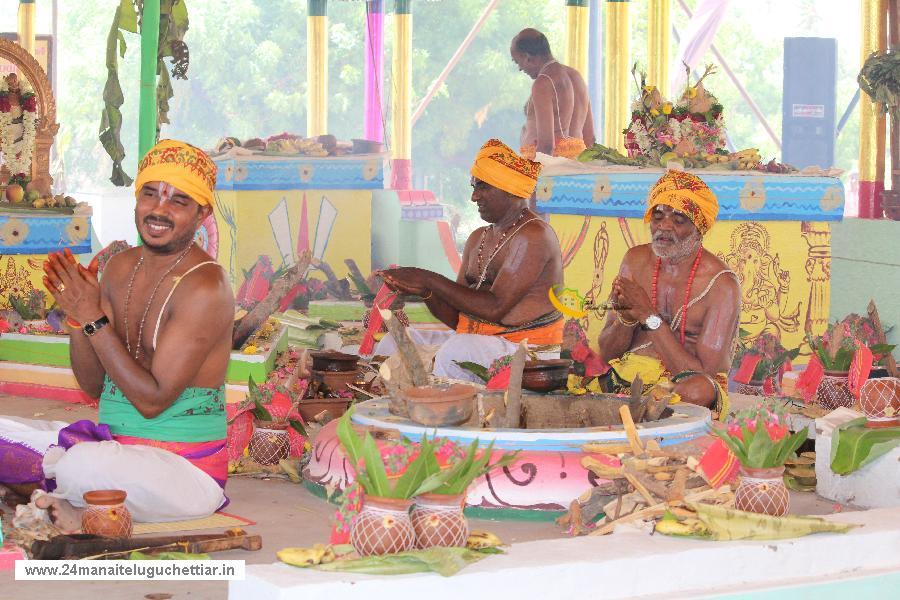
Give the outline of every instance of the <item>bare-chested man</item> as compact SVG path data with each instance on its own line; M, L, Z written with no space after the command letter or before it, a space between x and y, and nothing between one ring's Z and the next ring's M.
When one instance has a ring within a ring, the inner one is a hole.
M540 164L522 158L500 141L491 139L482 147L472 168L472 201L478 205L479 215L490 224L474 231L467 240L462 259L462 267L455 282L433 272L416 268L391 269L381 272L386 284L395 290L423 297L430 311L439 319L458 333L441 346L435 359L434 374L442 376L478 381L471 373L459 367L456 362L471 361L488 367L494 359L513 353L520 341L527 340L530 345L537 346L549 356L557 356L562 338L563 317L550 303L548 291L563 281L562 259L558 240L551 227L527 208L527 200L534 190L540 170Z
M533 160L536 152L575 159L588 146L594 145L595 139L593 119L587 86L582 76L576 69L563 65L553 58L547 38L543 33L531 28L523 30L513 39L510 50L512 59L520 69L534 80L530 97L525 107L526 122L522 130L520 145L522 155Z
M683 400L727 412L727 375L738 325L741 301L741 291L735 274L717 257L703 248L702 238L713 224L718 212L717 200L705 183L697 177L684 172L672 171L663 176L651 190L645 220L650 222L652 243L633 247L626 253L611 293L610 303L621 308L610 314L599 338L599 355L613 367L605 382L608 391L621 391L639 374L644 384L652 385L665 378L675 381L677 392Z
M0 436L14 445L4 444L0 452L13 452L15 441L30 449L31 470L47 480L55 479L55 490L34 500L37 507L46 508L62 531L78 531L84 492L99 489L120 489L127 492L126 504L136 521L165 521L205 517L223 506L227 464L224 380L230 353L234 309L233 294L224 270L193 242L198 227L211 212L217 166L200 150L183 143L164 139L152 149L141 162L137 180L135 222L143 245L118 253L108 263L99 282L96 273L75 263L70 254L51 254L45 265L45 285L68 316L71 332L70 351L73 372L84 392L100 398L99 425L87 420L72 424L0 418ZM0 472L0 482L21 484L21 473Z

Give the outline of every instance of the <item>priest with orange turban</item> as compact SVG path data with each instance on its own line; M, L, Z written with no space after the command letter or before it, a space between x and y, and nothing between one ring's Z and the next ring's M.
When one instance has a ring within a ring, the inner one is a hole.
M108 260L100 279L95 269L82 267L70 253L51 253L44 265L44 286L67 315L71 367L77 383L87 396L99 399L98 419L72 423L0 416L0 482L30 496L35 508L44 510L62 533L79 532L89 493L95 490L114 490L136 522L160 522L206 518L227 503L224 490L228 472L228 458L224 382L232 344L234 297L226 271L193 241L200 226L212 211L217 166L200 149L180 141L162 140L141 159L136 184L135 224L143 245L123 250Z
M624 392L638 376L646 387L667 379L675 383L675 390L682 400L710 407L724 417L727 412L727 375L737 334L742 292L737 277L716 255L703 248L703 238L714 225L719 209L716 195L699 177L682 171L670 171L661 177L650 191L644 221L650 224L651 243L635 246L627 251L613 285L608 304L612 306L598 340L599 358L611 367L601 379L601 388L610 392Z
M559 241L551 227L528 208L528 200L536 186L542 165L521 156L496 138L482 145L471 168L472 202L476 204L479 215L488 224L475 230L467 240L456 279L452 280L434 272L412 267L390 269L380 272L386 285L399 292L421 297L433 315L456 333L445 340L435 356L434 375L480 382L470 371L460 367L458 363L471 362L488 368L494 360L513 353L520 342L524 341L543 357L558 356L563 330L563 316L552 305L548 291L564 281ZM388 337L376 349L375 354L388 354L393 346ZM422 338L413 332L414 342Z

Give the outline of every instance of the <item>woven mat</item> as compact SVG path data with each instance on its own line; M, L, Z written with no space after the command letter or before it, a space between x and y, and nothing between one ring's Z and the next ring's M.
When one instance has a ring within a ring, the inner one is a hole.
M218 512L206 518L158 523L135 523L133 527L133 535L143 534L177 532L207 529L224 529L256 524L256 522L234 515L222 512Z

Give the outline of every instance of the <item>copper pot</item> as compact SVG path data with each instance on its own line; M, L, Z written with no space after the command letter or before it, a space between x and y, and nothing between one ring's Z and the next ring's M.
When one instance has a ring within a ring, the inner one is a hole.
M524 366L522 382L522 387L531 391L543 393L566 387L567 380L573 361L569 359L551 359L547 360L527 361Z

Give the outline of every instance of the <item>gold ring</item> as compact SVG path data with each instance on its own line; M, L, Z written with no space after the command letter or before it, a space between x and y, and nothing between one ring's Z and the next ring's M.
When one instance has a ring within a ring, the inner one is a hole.
M57 286L58 292L63 293L65 290L65 285L62 283L61 283Z

